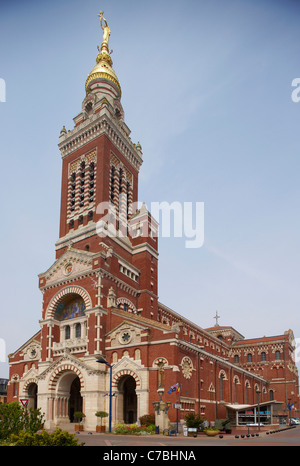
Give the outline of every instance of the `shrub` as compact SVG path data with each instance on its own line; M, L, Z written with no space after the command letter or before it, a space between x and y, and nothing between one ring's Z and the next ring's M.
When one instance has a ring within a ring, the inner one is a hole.
M43 431L40 433L31 433L23 431L18 434L19 435L13 434L10 437L10 445L17 446L83 446L85 443L78 444L78 440L75 436L75 434L71 434L66 431L62 431L61 429L57 429L54 433L50 433Z
M153 414L147 414L142 416L139 418L141 426L146 426L155 425L155 415Z
M151 434L155 432L155 424L151 424L147 426L141 426L141 429L148 434Z
M44 423L44 415L42 414L40 409L25 409L17 402L8 403L0 404L0 439L5 439L9 438L11 434L17 434L22 431L30 433L34 433L43 427Z
M205 419L200 417L200 415L196 415L195 413L190 413L185 416L185 419L187 427L192 428L196 428L198 429L204 421Z
M30 433L34 433L43 428L44 424L44 414L41 413L41 408L35 409L30 408L32 409L28 410L25 410L24 417L24 427L25 431Z
M128 434L133 435L140 435L151 434L155 431L155 427L154 425L146 426L139 426L136 424L127 425L125 424L116 424L114 433L124 435Z

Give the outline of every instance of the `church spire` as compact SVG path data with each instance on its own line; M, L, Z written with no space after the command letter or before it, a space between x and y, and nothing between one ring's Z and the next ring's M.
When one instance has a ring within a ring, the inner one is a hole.
M109 48L109 38L111 31L108 25L107 21L103 16L104 11L100 11L98 15L100 18L100 26L103 31L103 35L101 47L98 46L98 54L96 60L96 64L90 73L86 81L85 88L87 93L94 90L98 87L97 83L109 82L109 84L113 83L114 87L117 91L114 97L121 98L121 88L117 77L112 67L113 62L110 55Z

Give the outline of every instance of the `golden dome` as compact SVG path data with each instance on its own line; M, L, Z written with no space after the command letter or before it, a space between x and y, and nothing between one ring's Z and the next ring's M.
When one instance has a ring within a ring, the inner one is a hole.
M91 71L87 79L85 85L85 89L87 93L90 84L93 80L97 79L105 79L111 81L118 89L121 96L121 88L117 77L112 67L112 59L107 51L101 50L97 57L96 61L97 63Z
M103 16L103 12L100 12L100 23L103 30L103 39L100 52L98 54L96 60L96 64L90 73L87 79L85 85L85 89L88 93L89 86L93 80L105 79L112 82L118 89L121 96L121 88L117 77L112 67L113 62L109 53L108 42L110 31L107 22ZM103 27L102 21L104 21L104 25Z

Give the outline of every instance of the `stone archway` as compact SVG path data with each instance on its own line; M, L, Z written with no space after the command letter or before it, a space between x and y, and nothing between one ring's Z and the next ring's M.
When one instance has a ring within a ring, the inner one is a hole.
M76 373L67 371L62 374L57 383L56 394L56 415L58 423L67 423L73 420L74 409L74 392L76 393L77 397L80 396L80 381L79 383L79 390L71 390L74 385L74 380L79 381L79 379ZM71 416L71 404L70 406L71 398L71 392L72 394L72 419ZM78 382L75 387L78 388ZM82 409L82 402L81 407Z
M126 424L131 424L137 422L138 411L137 406L136 382L133 376L129 375L123 375L118 382L118 400L117 415L120 421Z
M83 411L83 399L81 395L80 386L80 380L78 376L72 381L70 389L69 408L69 416L70 422L74 422L74 413L79 411Z
M74 412L79 411L84 411L84 400L82 396L83 382L82 375L78 369L71 365L67 364L57 369L52 375L50 380L49 389L52 393L50 400L49 420L53 420L56 425L68 424L74 421Z
M142 373L144 378L141 377L141 374L129 368L120 368L113 376L112 385L112 389L115 395L112 400L112 419L113 423L130 423L133 418L133 423L138 421L141 415L149 413L149 381L146 374Z
M28 397L28 408L37 409L37 399L38 389L38 385L35 379L31 380L28 381L24 388L25 396L27 399Z

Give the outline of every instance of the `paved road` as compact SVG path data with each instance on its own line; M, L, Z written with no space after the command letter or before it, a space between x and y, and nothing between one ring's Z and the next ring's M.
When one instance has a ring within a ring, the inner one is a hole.
M107 434L103 434L82 432L76 435L80 442L85 442L85 446L97 446L106 447L104 451L120 451L121 449L114 447L124 447L124 451L132 447L137 446L144 447L144 451L151 450L155 447L161 450L165 447L175 449L179 446L178 450L188 447L209 446L300 446L300 425L292 429L281 431L277 433L267 435L264 433L260 434L259 437L241 438L236 439L234 435L226 435L221 439L218 437L211 438L204 436L200 436L196 438L190 438L182 436L174 437L168 437L160 435L144 436L126 436Z

